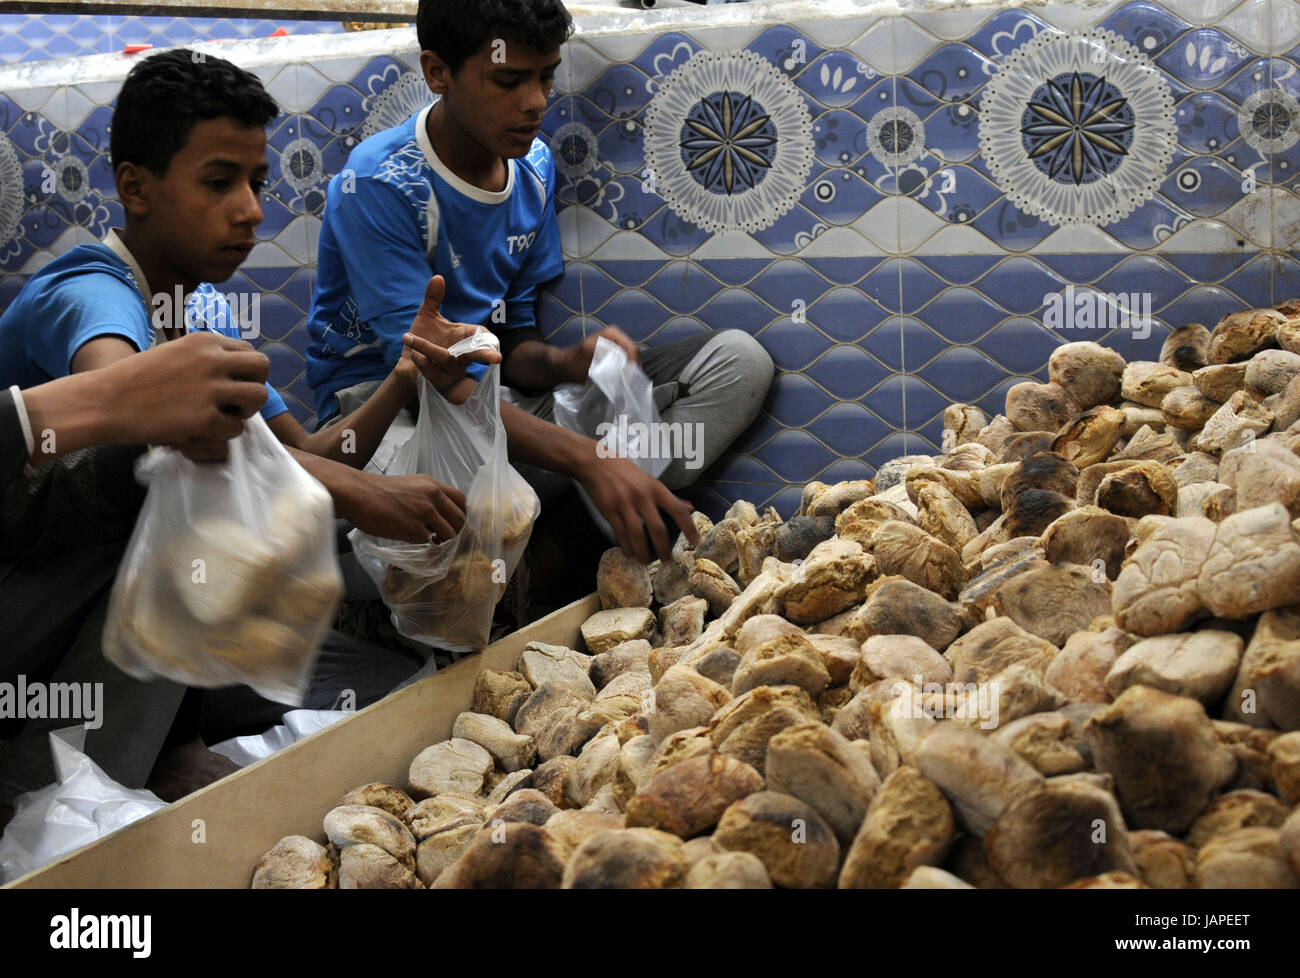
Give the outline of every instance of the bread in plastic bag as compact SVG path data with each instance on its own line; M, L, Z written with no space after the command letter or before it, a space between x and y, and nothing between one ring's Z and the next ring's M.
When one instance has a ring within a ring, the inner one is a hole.
M358 561L377 584L399 633L423 644L458 652L483 649L489 642L494 610L527 544L541 505L534 491L508 461L506 435L500 416L500 366L490 365L466 403L453 406L426 382L420 384L420 413L413 435L399 448L388 475L425 474L466 493L466 523L459 533L447 541L413 544L377 538L356 529L349 535ZM495 345L494 335L482 330L448 350L454 356Z
M104 655L127 673L141 679L160 676L200 688L244 683L268 699L295 706L302 702L323 634L332 620L344 590L336 556L332 501L326 489L288 454L258 414L247 420L244 433L230 442L227 462L213 465L193 463L175 449L153 448L137 465L137 476L150 487L114 584L103 636Z
M601 441L606 456L626 458L657 479L671 462L671 458L658 454L651 433L657 430L661 419L653 397L653 384L639 364L631 361L619 345L602 336L596 342L586 384L562 384L554 390L554 421L561 427ZM577 489L590 514L607 539L616 542L616 534L580 484Z

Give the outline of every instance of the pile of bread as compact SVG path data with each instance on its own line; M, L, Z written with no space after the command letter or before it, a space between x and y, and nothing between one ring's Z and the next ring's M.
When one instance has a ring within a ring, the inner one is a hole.
M989 419L969 404L948 409L942 455L898 458L864 481L809 485L792 520L738 502L716 525L699 515L700 544L678 539L671 562L645 568L612 550L602 559L597 583L603 609L582 625L582 649L530 644L514 672L482 672L471 711L458 716L451 741L430 746L412 761L407 784L360 787L326 817L322 839L284 838L256 866L254 887L598 887L1085 888L1300 887L1300 327L1298 302L1173 332L1156 362L1130 362L1094 343L1067 343L1051 355L1048 384L1022 383L1008 391L1005 414Z

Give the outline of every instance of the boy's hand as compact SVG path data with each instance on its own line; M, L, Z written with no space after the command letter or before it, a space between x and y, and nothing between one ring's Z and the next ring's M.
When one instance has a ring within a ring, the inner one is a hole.
M603 337L617 344L627 354L629 361L635 363L639 362L639 350L635 343L617 326L610 326L598 333L585 337L581 343L562 351L560 370L565 382L582 384L586 382L598 339Z
M356 527L376 537L414 543L442 542L451 538L463 527L465 519L465 498L463 493L426 475L387 476L370 473L360 473L367 481L366 492L359 493L347 516Z
M579 480L613 529L623 552L645 564L654 559L647 545L647 533L655 551L662 560L670 560L672 543L659 511L666 511L685 533L693 546L699 542L699 535L691 515L693 508L689 503L675 496L660 482L625 458L601 458L597 456L579 473Z
M411 368L402 366L403 361L409 361L438 391L444 395L464 379L468 364L472 362L495 364L501 361L500 352L491 350L483 350L461 357L452 357L447 351L459 341L477 332L481 327L450 322L439 311L445 295L445 279L436 274L429 280L423 302L413 321L410 332L403 336L403 353L396 368L410 374Z
M243 341L205 331L195 333L119 360L104 369L105 378L114 384L114 409L122 442L174 446L196 462L222 462L227 457L227 441L243 433L244 421L264 405L267 398L266 382L270 366L268 358Z

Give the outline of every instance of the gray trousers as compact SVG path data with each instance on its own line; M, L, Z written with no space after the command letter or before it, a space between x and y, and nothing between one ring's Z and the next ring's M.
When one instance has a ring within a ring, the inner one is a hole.
M771 358L754 337L740 330L726 330L699 334L660 345L643 348L641 364L654 386L654 398L663 423L689 425L701 434L700 449L693 458L674 458L659 479L674 492L693 484L756 418L772 380L774 368ZM414 417L405 410L393 423L366 470L386 472L398 447L414 430ZM573 487L570 479L530 465L516 464L518 470L536 491L544 504ZM510 391L509 399L522 409L548 421L554 419L554 397L551 393L529 398ZM357 409L380 384L368 381L337 393L342 417ZM595 438L595 430L584 433Z

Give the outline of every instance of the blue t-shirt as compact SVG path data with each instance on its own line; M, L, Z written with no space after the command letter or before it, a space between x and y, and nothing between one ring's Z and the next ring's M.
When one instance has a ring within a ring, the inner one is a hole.
M316 287L308 320L307 378L315 393L318 418L327 418L338 409L335 393L358 383L383 379L401 356L401 336L409 330L432 274L442 274L447 282L442 312L448 320L501 330L534 326L538 287L564 271L555 206L555 166L548 146L537 138L526 157L508 160L507 186L498 194L479 189L458 178L436 156L426 134L427 108L401 124L365 140L351 152L345 169L329 183L319 243ZM480 377L484 366L474 364L470 374Z
M23 389L69 375L75 354L88 341L105 336L119 336L142 352L153 345L152 314L128 265L106 244L80 245L52 261L30 277L9 308L0 317L0 388L15 384ZM202 328L240 339L238 324L225 298L210 284L204 283L185 300L184 321L191 331ZM288 410L279 394L268 384L268 399L260 413L268 420Z

